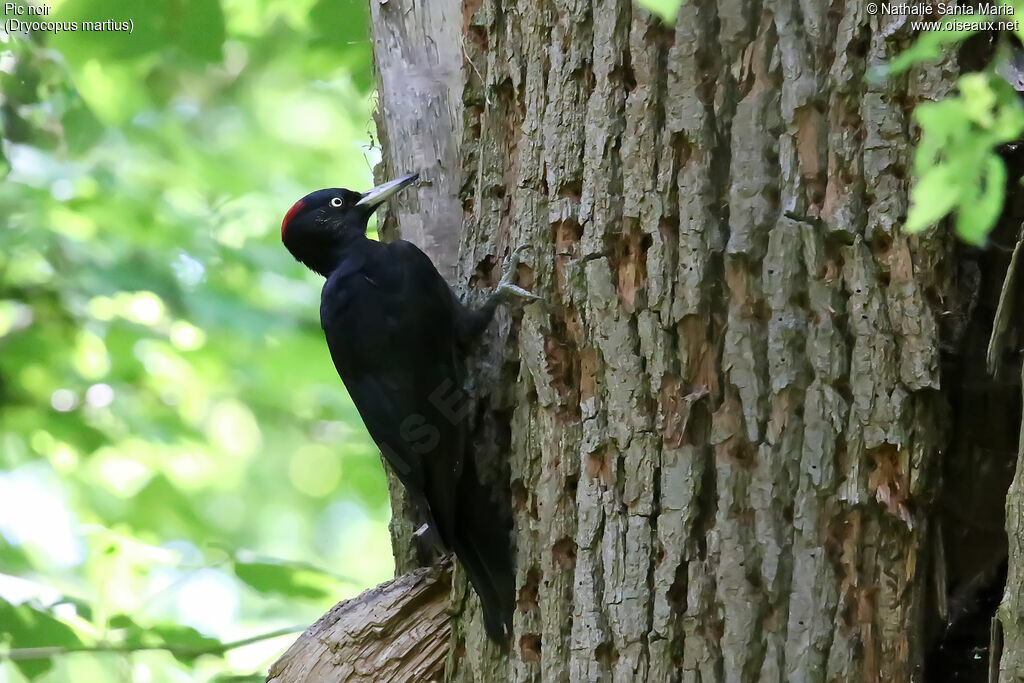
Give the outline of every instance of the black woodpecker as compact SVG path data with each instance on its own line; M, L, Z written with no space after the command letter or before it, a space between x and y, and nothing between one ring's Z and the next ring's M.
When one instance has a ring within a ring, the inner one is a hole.
M538 298L513 283L520 250L511 253L497 289L480 309L469 309L460 302L427 256L412 243L402 240L385 244L366 237L367 220L387 199L419 178L413 173L361 193L340 188L322 189L307 195L293 205L282 221L282 242L298 261L326 278L321 297L321 322L333 362L373 440L419 507L444 546L456 555L481 601L487 634L495 641L506 642L511 633L514 602L514 561L507 532L485 491L480 491L471 455L467 454L467 417L464 390L465 358L473 343L480 337L500 304L516 298Z

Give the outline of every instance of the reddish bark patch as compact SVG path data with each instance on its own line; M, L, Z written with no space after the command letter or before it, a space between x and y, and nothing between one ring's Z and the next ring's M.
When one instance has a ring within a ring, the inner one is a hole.
M569 251L575 250L583 234L583 228L577 221L572 218L569 218L555 223L555 247L558 252Z
M824 200L826 187L822 164L822 149L828 147L823 145L824 140L823 131L826 126L822 113L816 107L801 107L795 111L795 121L797 128L797 151L800 161L801 173L807 185L809 203L811 207L810 214L817 215Z
M588 454L586 459L585 468L586 474L592 479L596 479L606 488L610 486L612 482L612 463L618 456L618 451L611 446L607 446L594 452Z
M585 343L585 334L577 313L575 309L569 309L565 316L564 322L568 339L572 340L573 344L578 347Z
M598 367L598 358L596 350L592 347L586 347L580 351L580 402L585 403L595 398L598 392L596 379Z
M554 225L555 258L554 263L555 287L560 299L564 297L568 284L570 263L575 259L579 258L579 243L582 237L583 229L575 219L570 218L559 222Z
M596 660L602 664L604 668L610 670L619 659L619 653L612 643L607 641L600 644L595 648L594 655Z
M663 440L666 447L677 448L694 442L686 437L692 407L694 402L708 395L709 391L706 387L701 387L683 396L681 382L678 377L671 376L662 378L662 387L659 398L660 407L663 418Z
M539 585L541 577L541 571L535 567L531 567L527 573L526 579L524 585L519 591L517 602L517 607L520 612L524 613L528 613L538 608Z
M510 488L512 504L515 510L520 511L525 509L529 500L529 494L523 481L520 477L510 483Z
M569 396L575 391L577 384L575 377L575 350L554 335L549 335L544 338L544 346L550 385L560 397L565 398Z
M742 450L747 441L743 438L744 428L744 421L741 404L737 396L730 393L718 409L713 415L713 428L712 441L716 457L738 464L742 464L743 458Z
M633 218L625 218L622 237L616 245L614 260L618 278L618 292L621 303L628 313L632 313L638 308L638 296L645 290L648 275L647 270L647 252L653 241L650 235L642 231L637 220Z
M862 566L863 519L861 510L852 509L835 515L829 526L829 537L826 543L826 551L834 556L838 553L837 566L841 574L839 615L844 629L847 633L858 633L864 646L866 658L870 659L876 656L873 633L875 620L877 587L865 582L866 568ZM873 666L864 671L876 670Z
M720 396L719 372L716 361L717 354L708 338L708 321L698 316L691 315L684 318L679 325L679 334L683 344L685 342L689 371L688 384L693 387L702 387L706 388L713 402L717 402Z
M576 543L572 538L564 537L555 542L552 548L552 557L556 565L565 570L570 570L574 569L576 562Z
M462 5L463 13L463 33L465 34L467 28L473 25L473 19L475 14L483 5L483 0L464 0ZM486 46L482 49L486 50Z
M540 634L525 634L520 639L520 649L522 660L527 663L539 663L541 659L542 640Z
M562 179L562 183L558 186L557 195L560 198L569 199L575 203L580 203L582 198L582 179L574 177Z
M532 290L535 278L533 268L528 265L523 263L519 263L516 270L516 282L521 287L528 290Z
M910 498L909 485L901 466L901 451L894 445L886 443L878 447L866 450L866 454L872 463L873 469L868 478L868 486L874 493L876 500L885 506L889 513L906 523L909 529L913 527L913 520L910 509Z
M468 36L471 41L475 44L482 53L487 52L489 41L488 32L484 27L476 26L470 26L464 31L464 35Z

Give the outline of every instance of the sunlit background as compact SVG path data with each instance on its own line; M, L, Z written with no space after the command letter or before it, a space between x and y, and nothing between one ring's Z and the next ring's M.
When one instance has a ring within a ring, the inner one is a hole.
M280 218L296 198L324 186L368 187L378 152L373 146L371 58L366 0L72 0L50 3L49 21L133 20L134 32L0 33L0 593L0 681L158 681L263 680L267 667L296 636L262 637L309 624L336 602L392 575L386 491L380 460L330 362L318 321L320 281L295 263L279 243Z

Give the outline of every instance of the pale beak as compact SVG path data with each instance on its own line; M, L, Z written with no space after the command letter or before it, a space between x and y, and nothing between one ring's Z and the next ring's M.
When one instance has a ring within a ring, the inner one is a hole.
M417 173L413 173L382 184L373 188L362 195L362 197L356 204L356 206L362 206L371 208L375 208L387 200L402 189L417 180L420 175Z

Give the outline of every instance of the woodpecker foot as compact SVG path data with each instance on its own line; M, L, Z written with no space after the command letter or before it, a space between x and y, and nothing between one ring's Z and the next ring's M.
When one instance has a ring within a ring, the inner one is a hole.
M515 284L516 277L521 253L533 248L529 245L521 245L513 250L505 260L501 278L494 293L504 301L509 301L519 298L531 301L540 300L540 297Z
M420 550L423 551L428 555L432 554L441 555L445 554L445 550L444 545L436 529L432 526L428 524L424 524L413 533L414 542L418 545Z

